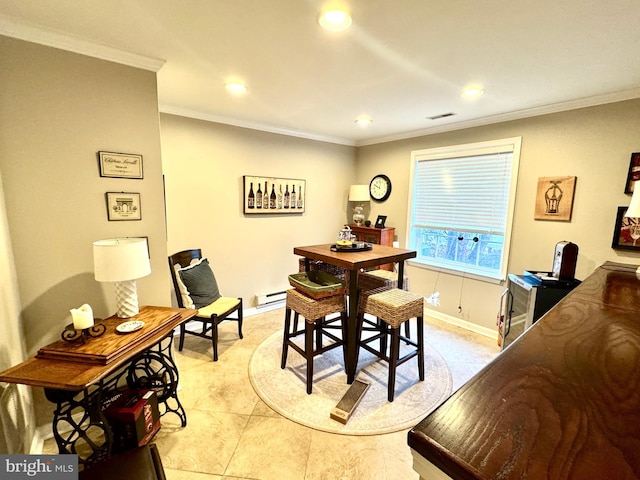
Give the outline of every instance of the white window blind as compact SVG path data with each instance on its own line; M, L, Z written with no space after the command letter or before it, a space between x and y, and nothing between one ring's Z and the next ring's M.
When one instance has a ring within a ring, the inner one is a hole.
M414 226L419 227L497 234L505 233L511 175L512 151L478 156L423 160L417 162L415 175L414 208Z
M408 221L407 244L417 251L416 263L465 273L471 273L494 281L505 278L507 265L520 150L521 137L417 151L412 152L412 162L411 166L412 186Z

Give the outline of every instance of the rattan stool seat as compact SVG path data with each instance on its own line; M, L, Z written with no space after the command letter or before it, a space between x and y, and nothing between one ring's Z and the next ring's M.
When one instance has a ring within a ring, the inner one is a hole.
M340 313L346 311L345 301L343 295L334 295L318 299L314 299L294 289L288 289L286 295L286 306L304 317L306 321L312 323L319 318L324 317L333 313Z
M381 269L378 269L364 272L361 276L373 276L384 281L384 285L390 288L398 288L398 273L392 271ZM409 290L409 280L407 276L403 274L403 290Z
M411 318L423 316L423 297L407 291L398 289L390 289L368 296L366 308L366 312L373 316L378 317L393 328L397 328L403 323Z

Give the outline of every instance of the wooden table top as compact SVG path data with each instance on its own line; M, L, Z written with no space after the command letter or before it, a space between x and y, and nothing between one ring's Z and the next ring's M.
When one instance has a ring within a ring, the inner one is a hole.
M383 245L372 244L372 250L357 252L335 252L331 250L332 244L318 245L294 248L294 254L315 260L319 260L337 266L350 270L372 267L388 263L400 262L417 256L417 252L413 250L402 249Z
M596 478L625 479L640 478L640 282L635 273L636 267L606 262L471 380L408 433L409 446L453 479L541 479Z
M92 385L116 370L132 358L152 346L172 332L174 328L197 314L197 310L146 306L140 308L140 314L130 319L120 319L114 316L102 321L108 328L103 336L88 339L84 345L68 343L60 340L42 348L37 355L0 373L0 382L15 383L62 390L79 391ZM144 320L145 326L141 330L124 335L115 332L115 326L121 322L137 319Z

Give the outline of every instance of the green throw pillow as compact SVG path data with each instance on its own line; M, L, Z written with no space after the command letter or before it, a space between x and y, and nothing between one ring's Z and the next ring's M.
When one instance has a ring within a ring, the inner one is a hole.
M206 306L212 303L221 297L215 277L211 269L207 258L203 258L197 263L178 270L179 275L186 288L188 295L191 299L195 308L198 309Z

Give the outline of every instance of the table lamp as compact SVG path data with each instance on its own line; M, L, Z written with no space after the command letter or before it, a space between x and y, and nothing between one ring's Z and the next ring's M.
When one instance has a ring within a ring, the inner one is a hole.
M633 181L634 188L630 204L626 211L624 216L634 218L640 218L640 183ZM630 232L632 235L636 235L640 234L640 224L631 224L630 227ZM636 276L640 279L640 267L638 267L636 271Z
M368 185L351 185L349 192L349 201L356 202L362 202L369 201L369 189ZM364 222L365 217L363 213L364 206L360 204L355 206L354 209L353 220L355 225L362 226Z
M146 238L117 238L97 241L93 243L94 271L96 281L105 282L115 282L115 288L117 308L117 316L121 318L129 318L139 313L136 283L136 279L149 275L151 271Z

